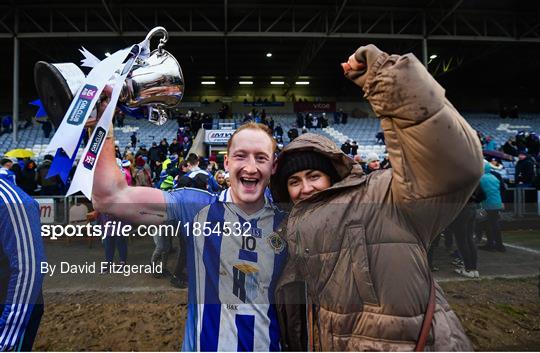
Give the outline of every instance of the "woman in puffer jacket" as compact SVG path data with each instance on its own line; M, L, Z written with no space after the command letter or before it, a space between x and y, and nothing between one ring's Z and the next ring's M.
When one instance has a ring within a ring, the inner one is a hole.
M357 50L344 66L347 77L362 88L375 113L380 117L392 168L367 175L330 140L314 134L304 134L286 146L279 157L277 170L271 184L276 202L292 202L290 215L282 235L288 245L289 259L276 289L276 299L280 308L303 302L291 288L297 283L305 282L309 299L317 309L319 348L324 351L397 351L418 349L452 351L470 351L472 347L456 315L450 308L440 287L432 280L426 254L432 239L450 224L468 200L482 175L482 155L480 145L475 133L444 96L444 91L413 55L388 55L371 45ZM280 322L287 341L293 343L283 348L295 350L294 342L301 342L299 321L281 309Z

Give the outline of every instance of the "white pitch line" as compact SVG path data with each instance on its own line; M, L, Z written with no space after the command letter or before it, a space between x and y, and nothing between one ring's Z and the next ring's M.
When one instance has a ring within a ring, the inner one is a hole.
M511 244L505 243L503 243L505 246L516 249L524 251L529 252L536 254L540 254L540 251L535 249L525 247Z
M468 278L460 276L461 277L455 277L439 278L435 277L436 282L440 283L445 282L450 282L471 281L477 281L487 279L485 280L502 279L513 279L530 278L534 278L540 276L537 274L532 274L510 275L506 275L500 274L502 275L482 275L478 278Z

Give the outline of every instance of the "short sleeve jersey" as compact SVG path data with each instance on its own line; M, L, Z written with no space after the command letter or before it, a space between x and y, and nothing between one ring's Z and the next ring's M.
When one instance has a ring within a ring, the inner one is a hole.
M188 281L188 313L182 350L189 351L280 351L279 337L279 327L273 298L275 286L287 256L285 244L276 232L286 214L281 212L266 198L264 208L249 216L233 204L229 190L225 190L218 194L214 194L198 189L185 188L165 193L169 222L180 222L182 236L186 237Z

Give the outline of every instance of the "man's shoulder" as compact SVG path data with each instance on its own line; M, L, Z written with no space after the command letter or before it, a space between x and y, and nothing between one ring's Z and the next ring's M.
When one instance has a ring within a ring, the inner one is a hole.
M187 187L183 187L166 192L166 199L168 202L171 201L176 203L195 204L210 204L216 202L218 199L218 195L214 194L202 189Z

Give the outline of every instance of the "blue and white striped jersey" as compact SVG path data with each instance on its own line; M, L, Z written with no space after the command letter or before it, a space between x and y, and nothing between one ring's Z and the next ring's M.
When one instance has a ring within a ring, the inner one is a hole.
M276 310L274 304L274 289L287 256L285 243L277 235L276 231L286 214L278 210L267 200L264 207L253 215L247 215L232 203L228 190L224 190L218 195L195 189L187 188L165 193L169 220L180 221L187 245L188 291L189 302L183 347L183 351L280 351L280 336Z
M40 297L43 276L40 270L40 263L46 260L40 230L40 219L38 203L12 183L0 177L0 332L0 351L17 349L18 345L22 342L32 312Z

